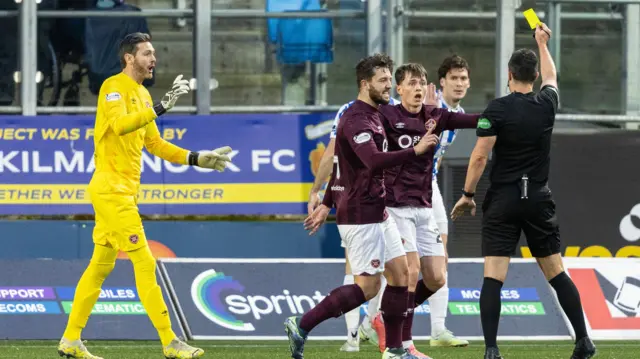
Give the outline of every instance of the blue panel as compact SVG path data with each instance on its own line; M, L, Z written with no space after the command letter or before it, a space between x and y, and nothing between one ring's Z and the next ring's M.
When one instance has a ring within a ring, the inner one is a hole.
M291 64L300 64L310 60L313 63L331 63L333 60L333 31L331 19L281 19L278 25L278 43L277 58L280 63Z
M155 254L161 254L165 256L190 257L257 258L344 258L344 251L340 246L340 238L335 223L328 223L315 235L310 237L301 222L275 222L181 221L145 221L144 226L147 237ZM92 234L94 223L90 221L0 221L3 249L0 253L0 259L23 259L42 258L63 259L90 258L94 248Z
M25 258L45 258L68 259L75 259L79 257L78 236L78 222L70 221L1 221L0 224L0 243L3 249L0 253L0 259Z
M141 214L305 214L309 190L327 142L335 113L269 114L224 114L208 116L192 116L168 115L156 120L160 132L166 140L185 149L199 150L228 145L234 150L231 154L232 162L222 174L192 166L172 164L143 150L142 154L141 183L138 200ZM67 214L94 214L86 189L95 169L93 158L94 147L93 138L94 117L83 116L0 116L0 171L2 178L0 185L0 214L11 215L40 214L46 215ZM234 137L228 134L243 134Z
M266 12L273 12L296 11L316 10L320 10L321 8L319 0L267 0L266 5ZM269 40L273 43L276 43L278 38L277 31L278 33L278 22L283 19L278 18L271 18L267 20Z

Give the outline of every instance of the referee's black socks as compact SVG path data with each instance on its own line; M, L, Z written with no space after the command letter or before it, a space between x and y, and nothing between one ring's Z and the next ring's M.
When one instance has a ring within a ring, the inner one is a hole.
M550 280L549 282L556 292L560 304L563 310L573 327L576 337L576 342L585 337L587 337L587 332L579 293L575 285L568 275L564 271Z
M503 282L493 278L485 277L484 279L480 297L480 312L482 326L486 347L497 347L497 337L498 327L501 310L501 299L500 294Z

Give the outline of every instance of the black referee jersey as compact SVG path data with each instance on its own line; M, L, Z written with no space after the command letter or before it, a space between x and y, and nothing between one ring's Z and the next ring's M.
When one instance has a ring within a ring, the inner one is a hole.
M547 181L549 176L551 139L559 98L557 87L546 85L537 93L515 93L493 100L488 106L478 121L477 137L496 136L490 178L490 187L483 202L482 235L482 248L483 256L510 256L514 254L522 231L524 232L533 257L544 257L560 252L559 230L556 217L555 206Z

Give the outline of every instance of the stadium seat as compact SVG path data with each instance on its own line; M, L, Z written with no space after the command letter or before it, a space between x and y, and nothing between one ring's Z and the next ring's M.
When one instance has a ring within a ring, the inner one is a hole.
M269 12L298 11L316 11L321 10L320 0L266 0L266 11ZM282 20L286 20L288 19L274 18L269 18L267 21L267 27L269 39L270 42L275 44L278 40L278 23Z
M331 19L324 18L312 19L314 18L304 19L289 18L278 21L278 34L276 55L278 62L285 64L300 64L309 61L313 63L329 63L333 62L333 31Z

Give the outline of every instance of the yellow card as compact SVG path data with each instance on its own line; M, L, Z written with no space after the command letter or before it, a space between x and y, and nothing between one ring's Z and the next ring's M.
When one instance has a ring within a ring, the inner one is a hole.
M531 8L523 12L523 14L528 22L531 28L531 29L535 29L541 22L538 17L534 10Z

